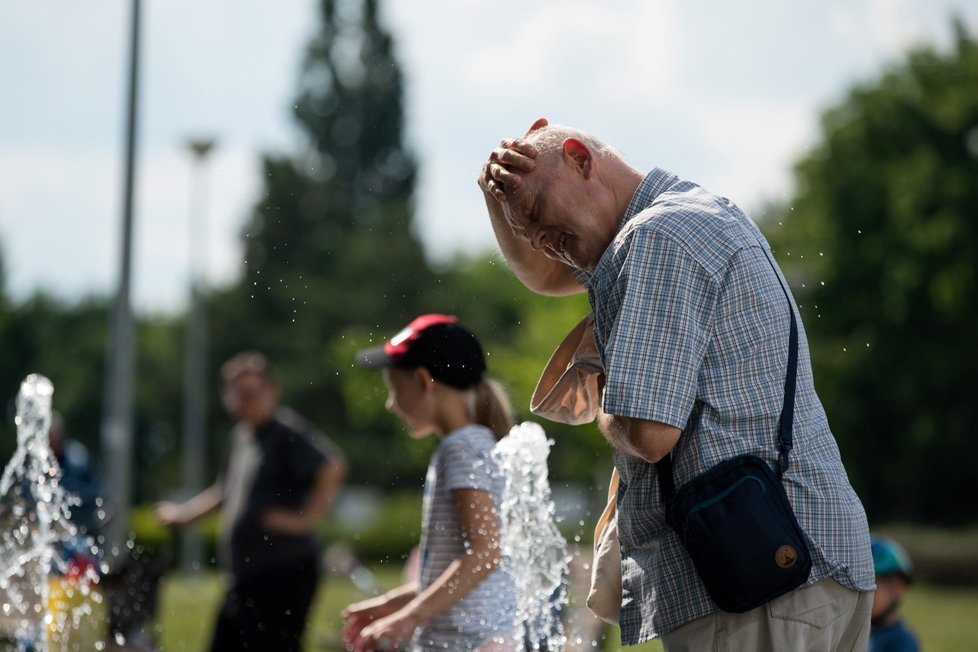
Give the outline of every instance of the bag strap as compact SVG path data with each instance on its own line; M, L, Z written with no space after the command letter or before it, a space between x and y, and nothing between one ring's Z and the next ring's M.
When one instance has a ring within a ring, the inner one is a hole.
M779 420L779 456L777 474L779 479L789 467L789 455L793 445L792 437L798 354L798 332L795 314L788 291L766 249L762 246L764 252L776 275L788 302L790 320L789 351L784 389L784 396L782 410Z
M776 474L779 480L788 468L790 453L793 446L792 436L798 353L798 329L794 311L787 288L765 247L761 243L761 249L771 266L788 302L790 322L789 347L782 410L779 418L778 431L778 460ZM675 487L672 469L672 453L659 460L656 464L658 480L663 500L668 508L675 494Z

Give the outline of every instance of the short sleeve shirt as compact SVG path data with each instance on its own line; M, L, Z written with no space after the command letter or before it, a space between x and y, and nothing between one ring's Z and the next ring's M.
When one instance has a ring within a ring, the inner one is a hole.
M602 406L605 413L666 423L683 431L672 453L676 486L724 460L743 454L754 454L773 464L777 457L777 424L782 405L791 311L796 309L781 287L783 280L760 230L732 202L656 168L640 183L613 241L592 271L575 271L588 293L595 319L595 340L607 373ZM874 582L866 517L860 501L850 485L822 406L815 393L806 339L799 320L799 351L791 465L783 481L800 524L810 539L814 566L808 583L830 576L852 590L872 590ZM615 462L622 477L618 497L618 524L622 555L623 591L621 626L623 643L634 644L667 633L716 609L676 534L667 527L654 464L615 451Z
M321 467L338 454L336 447L295 412L281 407L269 422L256 430L240 423L231 433L232 442L228 465L223 481L224 503L221 532L223 553L236 581L244 581L253 576L296 561L314 558L318 550L314 535L286 535L265 531L260 522L267 508L279 507L295 510L305 505Z
M420 586L422 590L436 580L454 560L466 555L466 547L452 492L463 489L475 489L489 492L498 508L501 502L505 482L490 454L497 440L487 427L470 424L443 437L430 462L425 482L421 550L421 569ZM416 650L473 650L493 637L511 635L516 607L515 585L512 578L500 568L489 575L459 602L420 628L415 639Z

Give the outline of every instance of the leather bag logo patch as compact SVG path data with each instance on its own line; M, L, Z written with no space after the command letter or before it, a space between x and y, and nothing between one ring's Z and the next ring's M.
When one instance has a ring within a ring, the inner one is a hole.
M775 563L781 568L786 569L792 567L797 562L798 558L796 550L791 545L781 545L775 552Z

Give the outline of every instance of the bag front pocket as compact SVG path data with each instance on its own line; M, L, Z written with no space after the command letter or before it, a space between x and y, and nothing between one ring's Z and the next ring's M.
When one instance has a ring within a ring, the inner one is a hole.
M681 538L709 594L721 609L736 613L747 611L799 586L807 580L812 565L805 538L798 525L783 488L768 465L760 458L744 455L721 463L682 486L677 493L669 512L669 522Z

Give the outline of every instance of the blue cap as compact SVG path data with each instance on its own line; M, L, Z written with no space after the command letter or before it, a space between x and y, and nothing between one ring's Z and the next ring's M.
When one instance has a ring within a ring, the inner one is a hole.
M908 555L902 546L890 538L878 536L872 536L871 541L871 546L875 575L880 576L894 574L902 574L907 581L911 580L913 573L913 565Z

